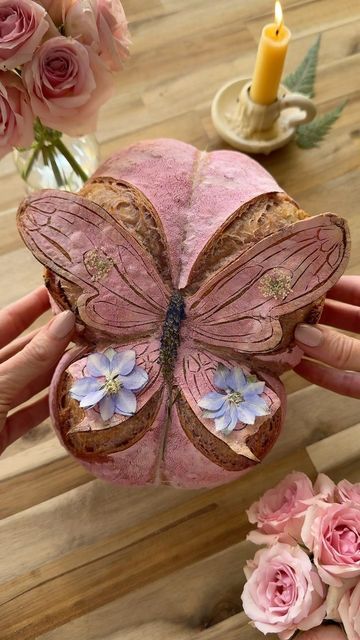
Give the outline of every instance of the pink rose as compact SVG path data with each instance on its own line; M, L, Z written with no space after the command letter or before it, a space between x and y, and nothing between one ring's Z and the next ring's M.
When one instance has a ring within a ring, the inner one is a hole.
M335 621L340 622L341 618L339 611L339 604L342 598L346 591L357 585L358 578L354 578L351 580L344 580L340 586L336 587L331 585L328 590L326 600L326 619Z
M33 140L33 116L28 96L20 78L13 71L9 71L0 73L0 157L2 157L12 150L13 147L26 147L30 146Z
M49 27L44 9L39 5L31 0L0 0L0 69L13 69L24 63L31 59L36 48L38 47Z
M360 576L360 508L352 504L331 504L320 502L310 507L306 514L302 532L302 538L304 542L314 555L314 562L318 568L320 577L327 584L341 587L343 579L351 579Z
M308 631L304 633L299 635L299 640L347 640L345 635L339 627L334 625L324 625Z
M25 84L29 93L33 110L44 125L72 135L81 135L95 129L99 107L113 94L113 84L112 77L93 51L75 40L60 36L46 41L37 51L31 63L25 65L23 75Z
M346 591L341 600L339 606L339 613L347 635L348 640L360 640L360 580L354 588Z
M120 0L77 0L67 13L65 23L65 31L66 35L74 37L84 44L92 47L100 56L105 65L112 71L117 71L121 68L123 60L128 56L128 50L130 39L126 17Z
M314 490L321 500L328 502L335 502L335 498L334 495L336 486L334 482L325 474L320 473L317 478L314 484Z
M303 472L293 472L287 476L273 488L266 491L259 501L255 502L247 512L249 522L257 524L258 531L251 531L247 538L256 544L270 544L278 541L292 543L299 540L306 511L314 498L314 492L311 481Z
M65 19L66 13L71 6L75 0L36 0L37 3L44 7L47 12L55 24L59 25L63 23Z
M335 490L335 496L338 502L342 503L346 503L351 502L356 505L360 506L360 483L356 483L354 484L346 480L341 480L338 484Z
M278 543L272 547L259 550L252 561L248 562L244 570L247 580L242 595L243 608L246 614L253 622L256 628L265 634L270 633L277 633L281 640L286 640L292 636L297 629L307 630L321 623L325 615L325 588L308 556L300 547Z

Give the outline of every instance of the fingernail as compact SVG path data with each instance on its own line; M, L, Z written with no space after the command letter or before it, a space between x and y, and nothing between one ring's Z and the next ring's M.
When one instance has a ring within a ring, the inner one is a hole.
M73 330L75 322L75 317L73 313L69 310L61 313L55 316L49 327L49 334L53 337L59 339L63 339Z
M295 339L299 342L309 347L317 347L321 345L323 341L324 336L321 330L317 327L305 324L301 324L296 327L295 332Z

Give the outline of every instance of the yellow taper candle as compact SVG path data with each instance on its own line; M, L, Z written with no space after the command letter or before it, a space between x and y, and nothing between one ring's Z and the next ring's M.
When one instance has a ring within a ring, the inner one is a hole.
M288 46L290 40L291 34L290 30L284 25L281 5L278 0L275 3L275 22L264 26L259 44L253 77L250 92L251 99L256 103L263 105L268 105L272 103L277 99L278 91Z

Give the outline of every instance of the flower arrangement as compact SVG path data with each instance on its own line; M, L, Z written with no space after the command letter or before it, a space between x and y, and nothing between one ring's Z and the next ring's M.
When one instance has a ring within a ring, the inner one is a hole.
M0 157L4 156L14 148L26 149L31 147L31 155L22 176L27 181L34 163L41 153L45 164L51 167L59 187L65 186L57 160L59 153L66 159L73 171L85 182L87 175L61 139L63 133L73 136L80 136L95 131L99 108L114 92L114 73L119 71L128 54L129 36L126 18L120 0L0 0Z
M247 564L244 569L247 580L242 595L243 608L253 625L263 633L276 633L281 640L286 640L301 632L301 640L360 640L360 485L343 480L336 485L324 474L319 475L314 485L304 473L292 472L275 487L267 491L247 512L249 521L258 527L247 536L255 544L264 545Z

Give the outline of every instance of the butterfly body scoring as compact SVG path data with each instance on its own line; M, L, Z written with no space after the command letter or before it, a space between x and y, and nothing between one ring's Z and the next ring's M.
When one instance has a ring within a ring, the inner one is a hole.
M79 290L76 307L81 323L95 332L97 344L88 349L98 351L112 345L116 349L134 349L138 363L148 373L149 383L139 395L137 413L130 418L116 415L105 426L94 409L79 415L61 394L68 376L76 379L82 376L86 360L83 353L68 356L60 363L52 384L51 402L53 418L65 445L97 475L119 482L140 484L162 482L186 486L205 486L233 479L263 456L280 429L284 407L284 393L278 379L257 366L255 372L266 384L265 394L270 416L257 419L254 425L241 424L229 435L216 433L212 421L203 417L197 400L214 388L213 375L219 364L231 367L240 365L246 374L254 373L254 356L270 356L289 345L283 334L283 318L320 298L343 272L347 257L347 229L344 221L330 214L298 222L262 240L209 277L192 292L188 286L196 260L219 228L217 213L209 214L210 201L218 206L224 219L229 218L231 198L223 173L234 177L225 151L220 154L227 167L221 166L220 178L208 167L208 195L202 169L197 166L190 195L181 184L181 175L163 188L163 203L157 201L159 171L153 172L153 162L163 163L164 157L141 161L142 146L132 157L143 167L134 180L135 160L122 165L122 179L143 190L161 210L159 217L171 266L172 286L166 284L151 256L131 233L121 226L107 210L83 197L55 192L45 192L31 197L19 211L19 227L24 240L36 257L64 282L73 283ZM198 223L206 214L208 222L198 240L194 234L195 213L189 222L186 238L176 217L170 225L171 205L191 209L202 196L207 203L199 212ZM249 180L245 190L244 200L262 191ZM109 163L104 174L111 176L116 170ZM262 177L269 190L274 187L269 177ZM189 158L185 153L181 167L184 172Z

